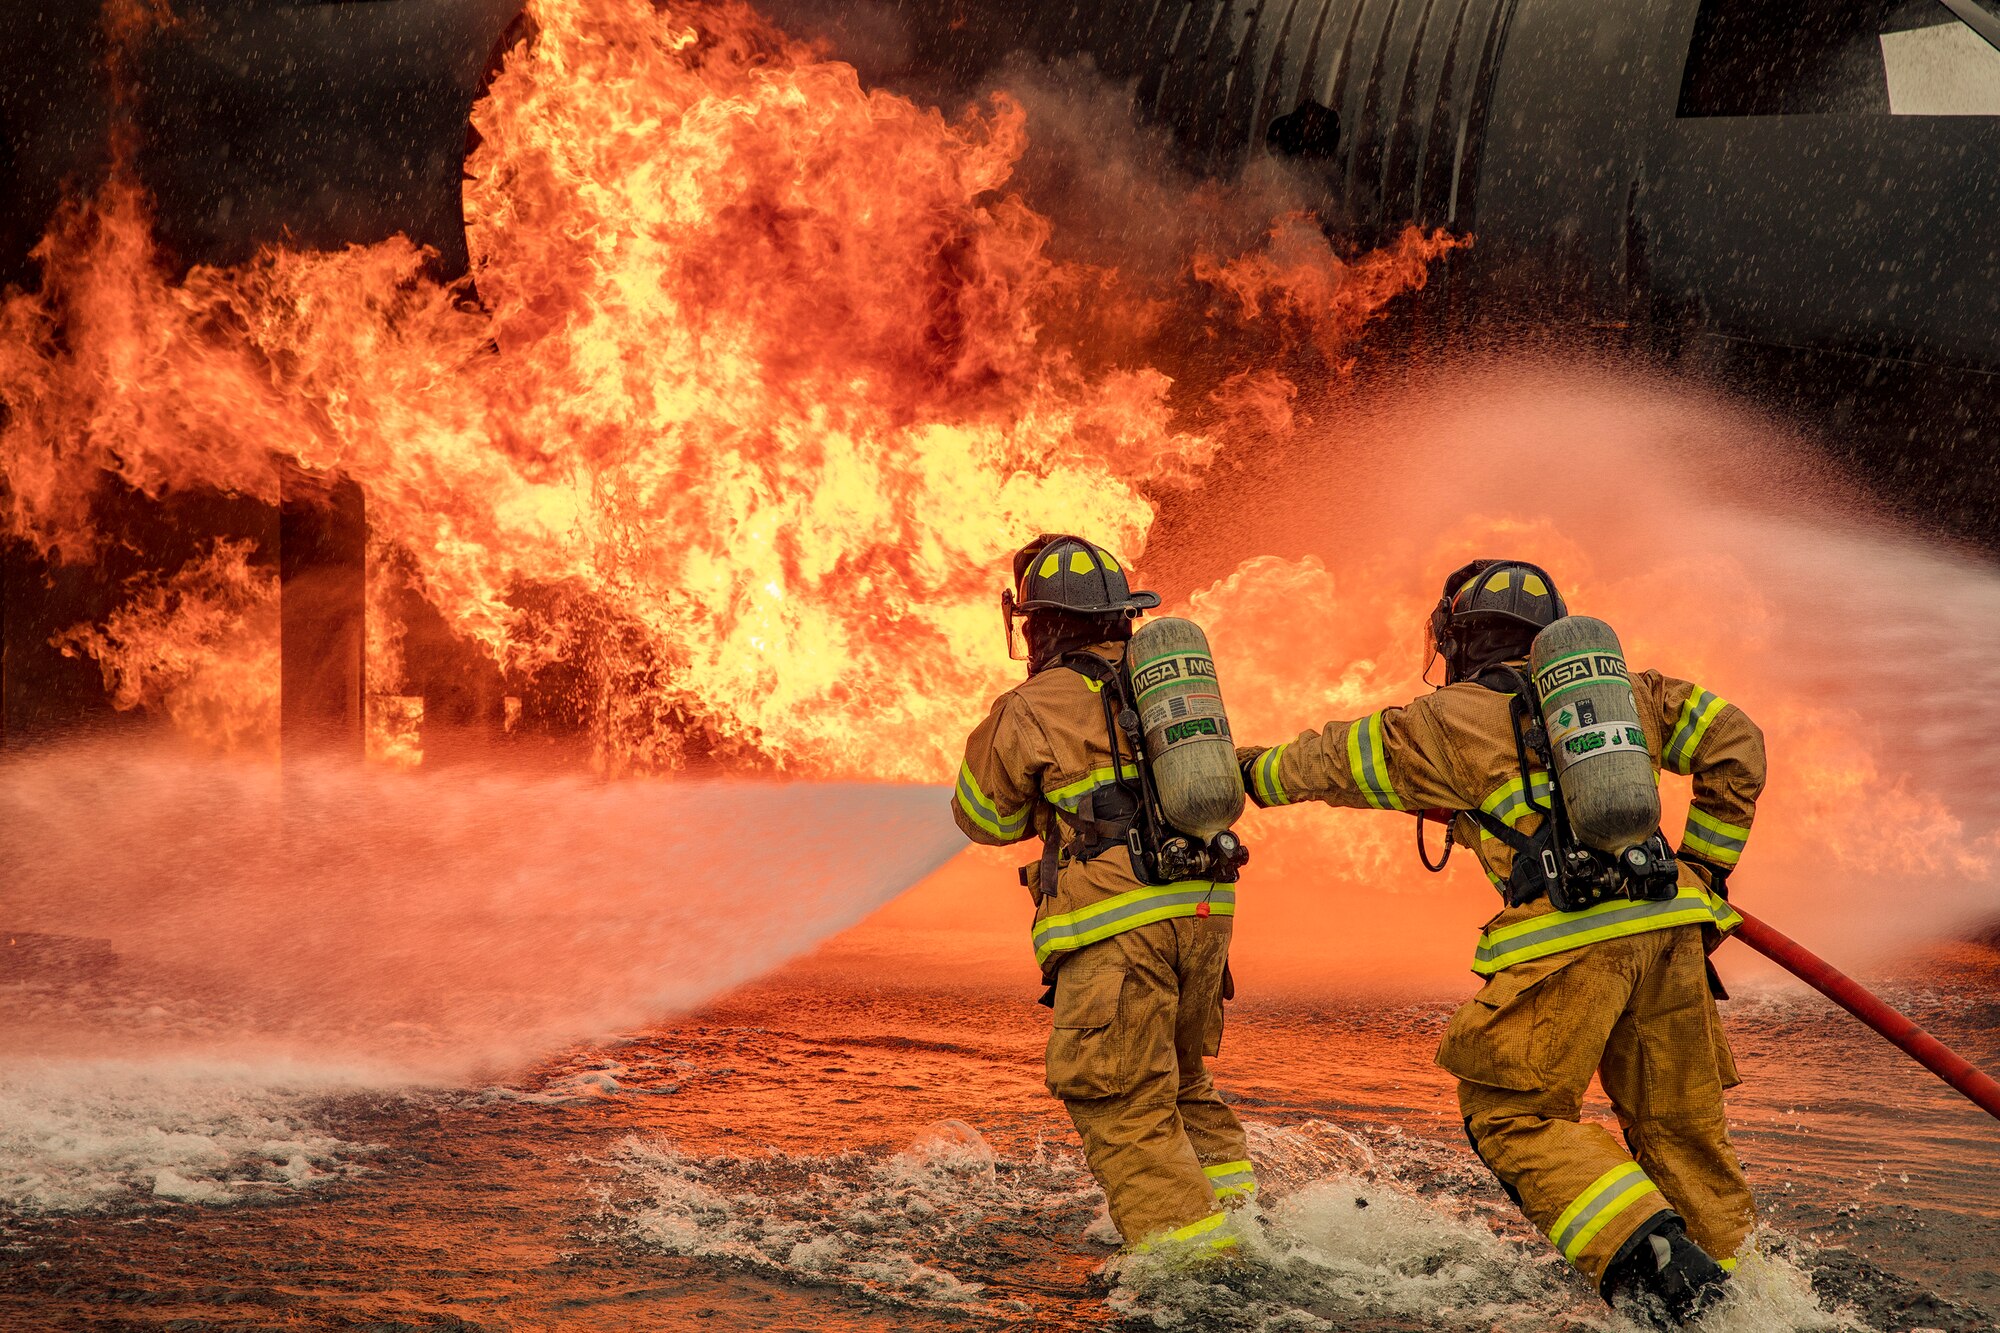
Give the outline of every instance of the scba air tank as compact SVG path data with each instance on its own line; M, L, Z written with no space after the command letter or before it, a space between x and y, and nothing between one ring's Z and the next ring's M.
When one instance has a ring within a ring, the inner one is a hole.
M1584 845L1616 855L1643 842L1659 828L1661 813L1657 782L1620 641L1608 623L1590 617L1570 616L1553 623L1536 635L1529 660L1547 734L1555 776L1573 832Z
M1145 621L1136 629L1126 654L1135 705L1140 716L1153 780L1163 815L1176 829L1205 841L1228 829L1241 814L1246 798L1208 641L1200 627L1185 619L1164 617Z

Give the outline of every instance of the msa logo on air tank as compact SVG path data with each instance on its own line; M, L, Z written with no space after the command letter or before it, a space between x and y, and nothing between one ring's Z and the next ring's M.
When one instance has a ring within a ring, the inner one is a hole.
M1194 717L1171 725L1165 730L1164 744L1170 747L1184 741L1199 737L1212 737L1225 740L1229 739L1229 732L1220 719L1213 717Z
M1564 752L1573 758L1580 758L1606 748L1607 746L1644 752L1647 748L1643 731L1635 726L1614 724L1581 731L1562 742Z
M1546 698L1553 695L1562 688L1578 681L1597 678L1629 679L1629 674L1625 663L1618 655L1601 653L1583 653L1552 664L1541 673L1536 682L1541 694Z
M1216 669L1211 658L1190 655L1182 658L1166 658L1148 665L1133 675L1132 682L1135 694L1144 694L1161 685L1182 678L1184 669L1186 678L1216 679Z

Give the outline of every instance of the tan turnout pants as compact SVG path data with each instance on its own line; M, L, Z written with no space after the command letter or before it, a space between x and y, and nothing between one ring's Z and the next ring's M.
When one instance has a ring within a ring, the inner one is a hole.
M1243 1127L1217 1094L1204 1060L1218 1053L1223 1025L1222 988L1231 930L1229 917L1171 919L1140 926L1079 950L1063 963L1057 975L1053 1027L1047 1051L1047 1082L1052 1094L1063 1100L1082 1138L1087 1160L1108 1198L1112 1219L1129 1247L1162 1237L1227 1244L1219 1203L1254 1191Z
M1495 975L1449 1022L1437 1062L1460 1079L1460 1107L1475 1148L1535 1225L1596 1284L1625 1241L1669 1206L1685 1220L1690 1237L1716 1260L1731 1260L1754 1226L1754 1205L1725 1128L1723 1090L1739 1080L1707 983L1702 929L1689 925L1612 939L1506 969ZM1625 1133L1623 1145L1600 1125L1579 1123L1583 1096L1595 1072Z

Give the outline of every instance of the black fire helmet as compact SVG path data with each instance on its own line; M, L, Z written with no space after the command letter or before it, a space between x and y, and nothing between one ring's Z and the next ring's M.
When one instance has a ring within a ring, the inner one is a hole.
M1484 626L1518 625L1537 632L1569 613L1552 577L1538 566L1522 561L1480 558L1448 574L1428 624L1426 663L1441 653L1446 659L1449 679L1462 678L1457 669L1468 633Z
M1014 618L1038 611L1056 611L1085 616L1136 615L1160 605L1160 597L1151 591L1132 591L1121 562L1110 552L1079 537L1063 534L1041 534L1020 549L1013 558L1014 587L1004 592L1001 599L1010 648L1014 656Z

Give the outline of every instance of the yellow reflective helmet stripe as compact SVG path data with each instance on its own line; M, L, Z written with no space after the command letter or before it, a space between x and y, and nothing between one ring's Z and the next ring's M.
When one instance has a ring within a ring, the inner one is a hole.
M1690 773L1702 739L1717 716L1729 706L1726 700L1698 686L1681 710L1663 751L1662 761L1665 766L1682 775Z
M1254 760L1251 767L1254 792L1261 804L1268 806L1289 804L1289 800L1282 783L1280 775L1283 754L1290 743L1286 742L1265 751Z
M1658 1195L1658 1189L1636 1162L1626 1162L1604 1173L1583 1191L1558 1218L1549 1233L1552 1244L1574 1265L1587 1245L1613 1221L1649 1195ZM1664 1198L1656 1198L1655 1202L1664 1207Z
M1051 551L1041 562L1037 570L1038 576L1047 577L1056 573L1060 566L1060 551Z
M1025 831L1028 814L1027 806L1012 815L1001 815L996 803L982 791L967 764L962 763L955 795L958 806L974 824L997 837L1012 839L1018 837Z
M1750 829L1728 823L1695 807L1691 807L1683 838L1684 847L1711 861L1731 868L1737 864L1747 843Z
M1472 966L1474 973L1487 976L1514 965L1606 940L1687 924L1711 924L1726 932L1742 924L1742 917L1724 900L1701 887L1682 886L1675 898L1661 901L1614 899L1577 912L1548 912L1481 933Z
M1367 801L1377 809L1406 810L1405 806L1395 790L1389 776L1389 768L1382 740L1382 714L1378 712L1362 719L1348 728L1347 747L1351 773L1356 786Z
M1108 898L1069 913L1044 918L1034 924L1033 939L1037 963L1045 963L1052 954L1078 949L1154 921L1199 916L1205 903L1211 916L1234 916L1236 903L1236 886L1205 881L1185 881L1162 886L1146 886Z
M1077 550L1070 553L1068 564L1069 572L1077 574L1087 574L1097 571L1096 563L1087 551Z
M1549 589L1544 580L1538 575L1531 572L1525 574L1523 580L1523 589L1532 596L1540 597L1549 595Z
M1108 551L1097 547L1096 552L1099 563L1109 572L1121 572L1121 566L1114 556Z
M1209 1181L1214 1196L1219 1200L1240 1197L1248 1197L1256 1194L1257 1186L1253 1164L1248 1161L1234 1161L1204 1166L1203 1170Z

